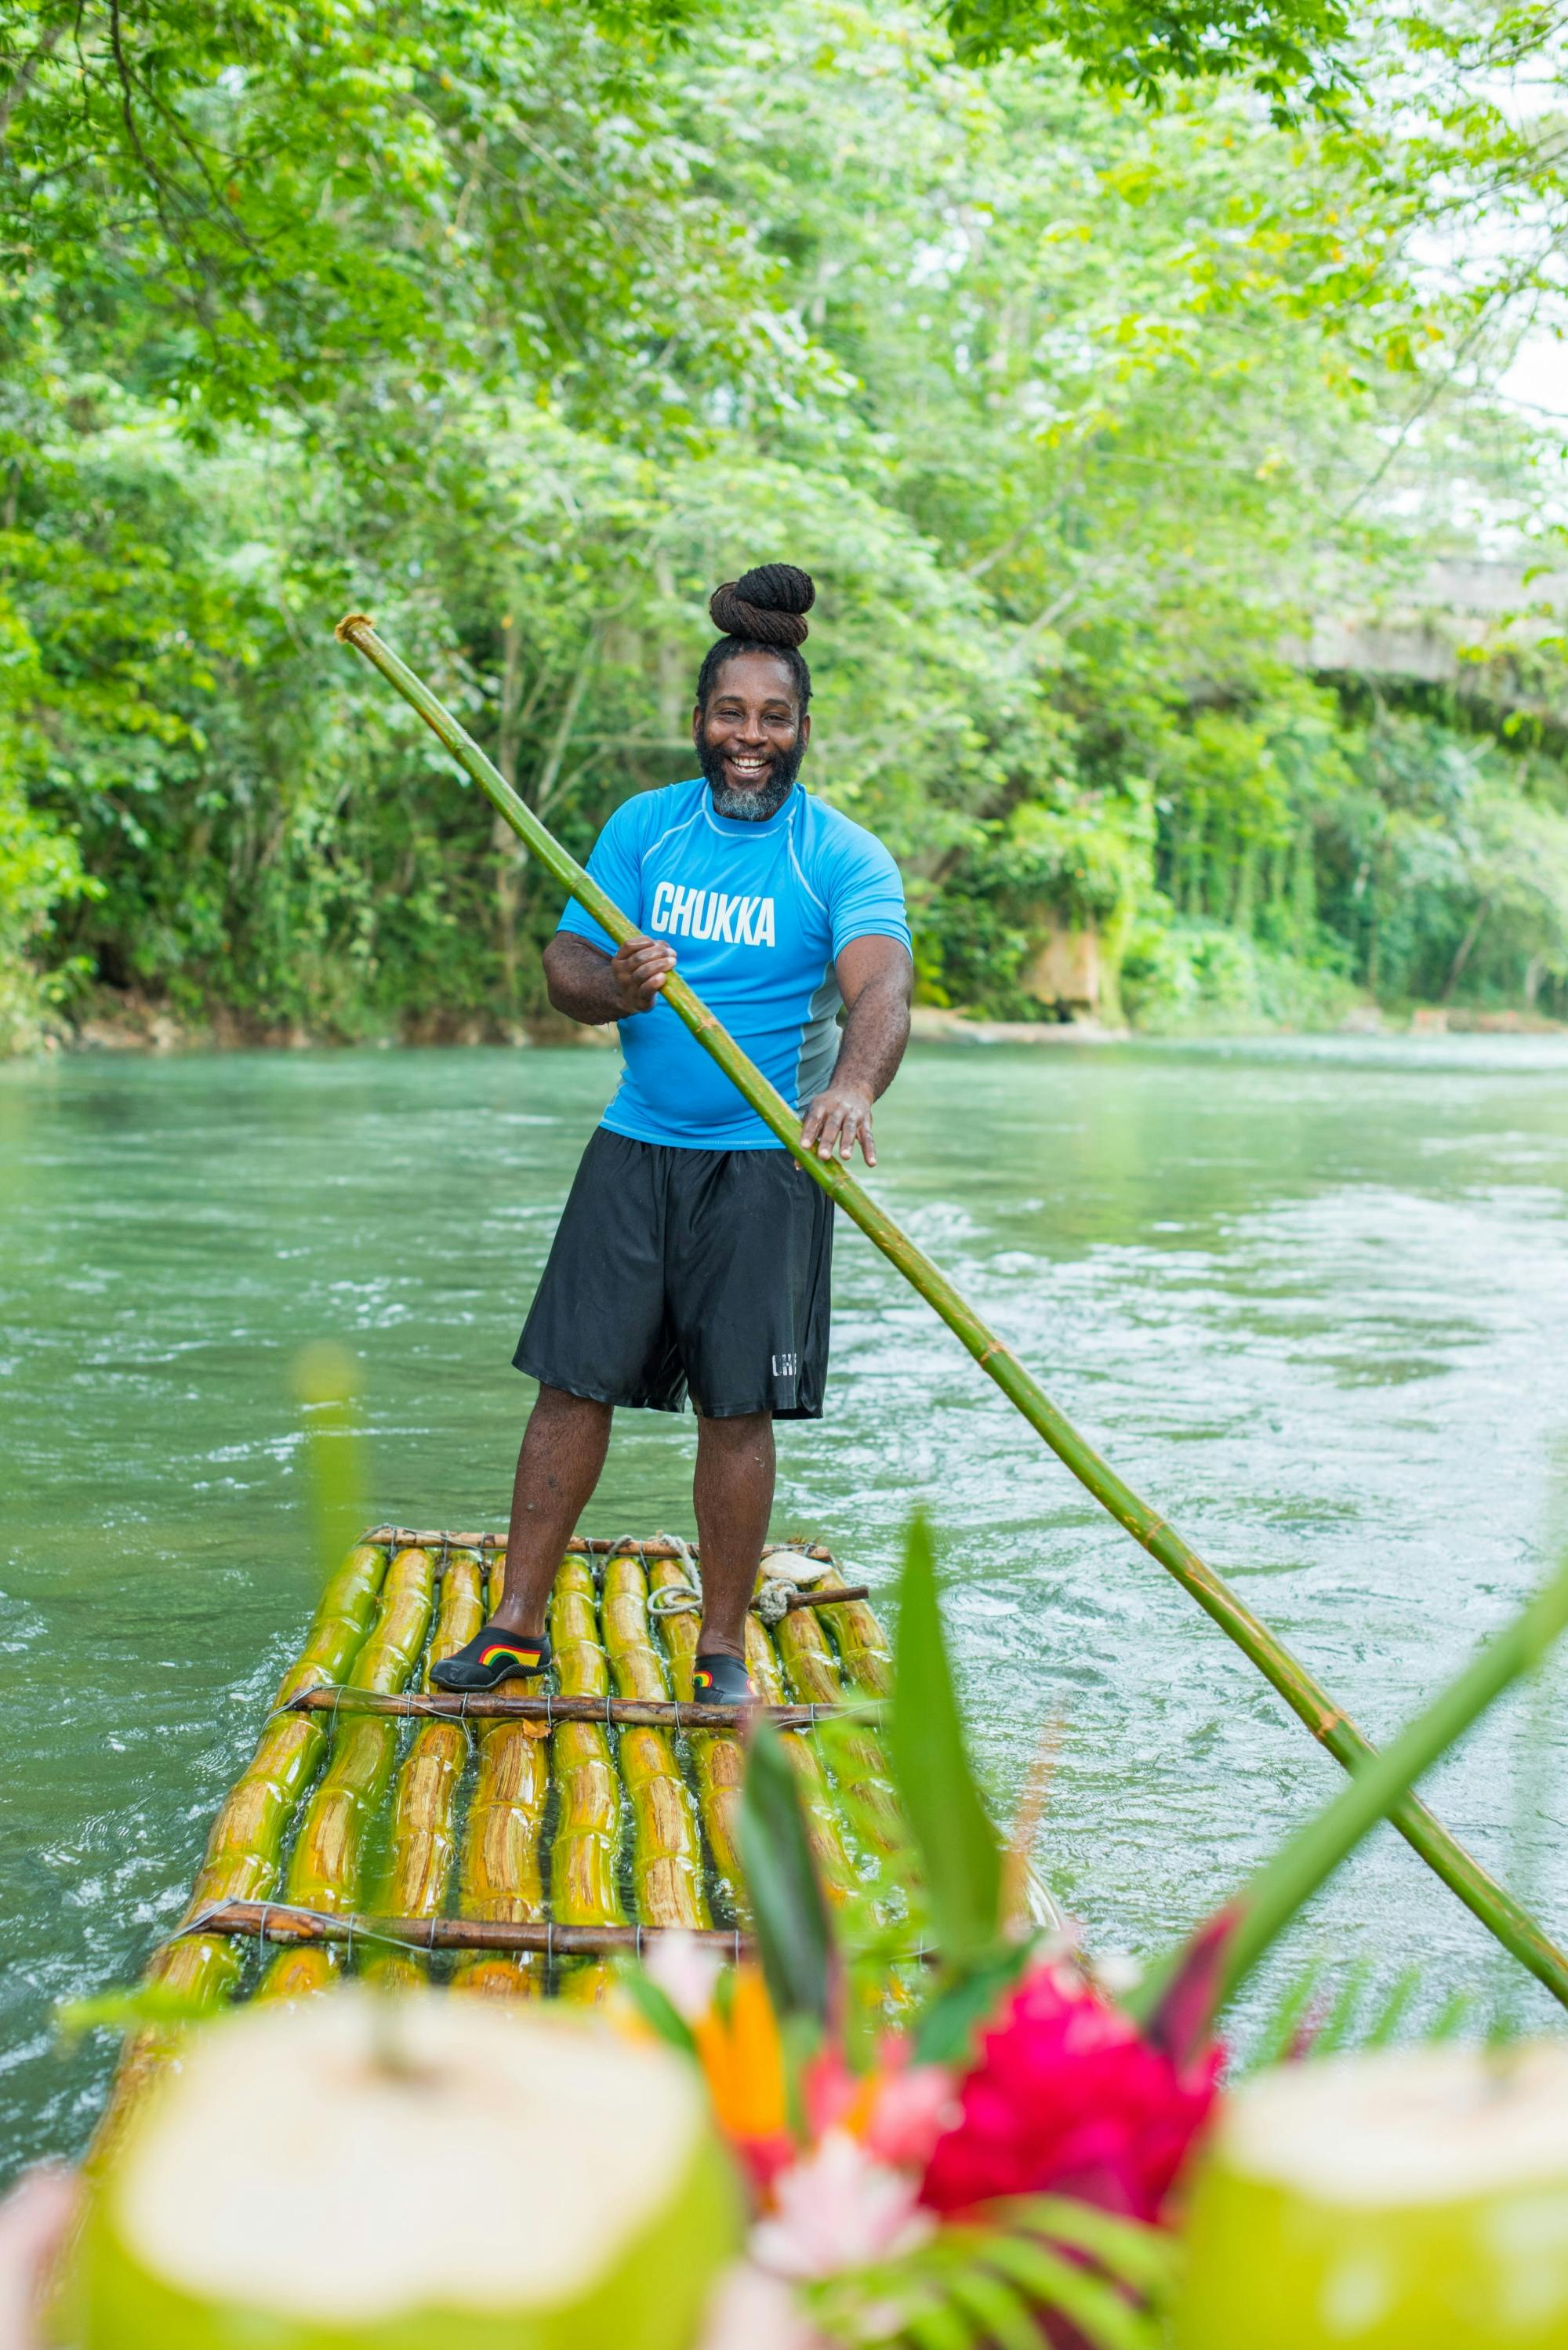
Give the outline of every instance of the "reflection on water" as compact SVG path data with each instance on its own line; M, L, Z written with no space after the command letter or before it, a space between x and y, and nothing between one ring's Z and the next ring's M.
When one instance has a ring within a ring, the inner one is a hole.
M131 1976L187 1887L212 1811L244 1752L312 1596L285 1367L306 1339L344 1336L369 1367L377 1510L396 1520L468 1524L502 1516L526 1391L507 1361L579 1149L615 1076L608 1054L382 1053L73 1062L0 1074L5 1528L0 1548L0 1705L6 1728L0 1894L0 2165L81 2143L109 2059L102 2044L62 2054L49 2033L53 2002ZM1374 1735L1386 1735L1540 1573L1552 1455L1568 1422L1568 1048L1555 1039L1296 1040L1199 1047L918 1049L881 1115L877 1191L1128 1478L1217 1563ZM782 1430L779 1527L823 1534L876 1583L890 1576L910 1498L923 1495L940 1527L971 1720L991 1786L1007 1803L1047 1721L1064 1726L1041 1861L1099 1945L1153 1950L1180 1930L1334 1784L1334 1767L1179 1591L1095 1508L885 1263L841 1221L830 1417ZM1495 2000L1508 1975L1468 1916L1386 1832L1321 1899L1293 1950L1428 1968L1427 2006L1462 1983ZM1428 1789L1451 1826L1568 1933L1563 1772L1542 1772L1539 1816L1521 1820L1512 1785L1519 1719L1500 1713ZM597 1532L688 1526L691 1421L623 1415L592 1523ZM1539 2022L1556 2011L1529 1988L1521 2010Z

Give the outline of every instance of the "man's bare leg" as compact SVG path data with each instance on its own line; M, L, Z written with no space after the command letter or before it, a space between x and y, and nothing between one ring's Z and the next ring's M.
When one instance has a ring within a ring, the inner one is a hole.
M613 1417L613 1407L541 1385L522 1443L515 1475L506 1557L504 1596L490 1622L535 1640L544 1635L548 1598L568 1541L595 1490L604 1465Z
M704 1606L698 1651L745 1659L745 1621L771 1515L775 1479L775 1452L772 1417L766 1412L718 1419L699 1417L694 1495Z

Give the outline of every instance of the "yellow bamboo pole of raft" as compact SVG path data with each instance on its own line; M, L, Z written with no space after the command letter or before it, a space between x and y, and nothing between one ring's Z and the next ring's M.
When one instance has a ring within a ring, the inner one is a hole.
M744 1925L747 1920L734 1828L745 1769L744 1752L737 1735L729 1731L692 1731L688 1737L697 1783L699 1811L717 1887L729 1915L725 1922ZM695 1610L659 1615L659 1624L669 1661L674 1696L683 1704L693 1700L693 1675L700 1621ZM690 1578L674 1557L666 1556L648 1559L649 1580L653 1590L691 1592ZM751 1630L748 1627L748 1661L751 1665Z
M857 1798L854 1830L886 1852L908 1854L908 1844L879 1740L851 1737L849 1724L831 1724L831 1742L815 1735L784 1737L784 1746L799 1779L809 1839L830 1898L843 1898L856 1880L845 1839L843 1804L835 1792L835 1775L846 1793ZM780 1702L807 1688L818 1693L805 1702L836 1705L842 1701L840 1668L820 1627L825 1620L858 1613L848 1629L861 1686L871 1688L890 1678L888 1656L879 1623L867 1602L852 1602L840 1608L791 1611L773 1628L778 1652L751 1665L758 1686L771 1702ZM902 1966L865 1974L850 1970L851 1994L874 2028L909 2009L914 1997L914 1972ZM888 1907L879 1901L876 1914L886 1922Z
M855 1690L867 1697L882 1700L892 1693L892 1658L881 1625L867 1600L860 1599L824 1606L820 1612L836 1645L844 1677ZM835 1566L822 1575L815 1588L822 1592L846 1587L843 1576Z
M898 1851L904 1845L894 1792L881 1742L876 1732L860 1722L835 1724L831 1752L833 1772L857 1798L859 1825L887 1851ZM845 1693L838 1666L814 1610L797 1610L785 1615L776 1627L776 1637L791 1694L802 1701L842 1706Z
M622 1726L618 1736L620 1773L628 1794L633 1826L633 1864L638 1921L652 1927L709 1928L712 1922L703 1884L701 1836L691 1799L669 1732L650 1727ZM604 1644L619 1696L668 1700L670 1684L649 1637L647 1572L635 1552L607 1557L603 1570L600 1613Z
M799 1118L676 971L669 976L662 997L779 1139L933 1308L1040 1437L1116 1522L1165 1568L1262 1673L1315 1738L1352 1773L1373 1762L1377 1752L1329 1693L1199 1555L1099 1456L952 1284L862 1187L846 1164L804 1149ZM358 650L400 691L544 866L619 944L640 937L635 925L554 837L442 704L378 635L368 615L351 612L337 624L337 637ZM1387 1817L1438 1877L1563 2005L1568 2007L1568 1960L1512 1894L1495 1881L1413 1794L1392 1804Z
M251 1762L234 1783L215 1817L184 1920L222 1901L270 1898L277 1890L285 1835L299 1800L317 1767L327 1739L327 1716L273 1712L265 1726ZM351 1550L323 1589L302 1650L276 1690L275 1710L311 1687L339 1683L349 1674L372 1623L388 1561L384 1549L361 1544ZM195 1933L173 1939L159 1949L147 1970L145 1981L202 2011L214 2012L232 1998L244 1969L244 1948L230 1937ZM90 2159L96 2163L118 2137L139 2096L180 2046L182 2029L159 2027L137 2033L127 2043Z
M478 1764L465 1820L459 1873L458 1912L465 1919L490 1924L536 1924L547 1916L541 1874L541 1845L549 1781L545 1723L501 1721L477 1725ZM511 1999L542 1994L546 1986L545 1960L521 1953L484 1953L461 1959L452 1971L452 1989L471 1994ZM504 1562L499 1555L490 1566L489 1612L493 1617L503 1596Z
M285 1880L285 1900L335 1914L359 1909L367 1835L390 1777L399 1739L399 1721L384 1716L345 1715L335 1723L330 1714L314 1718L327 1724L331 1743L325 1769L306 1805ZM428 1550L410 1547L396 1554L387 1567L376 1624L347 1679L348 1688L396 1691L407 1686L425 1642L433 1604L436 1568ZM267 1966L256 1996L266 1999L286 1998L327 1988L339 1969L340 1956L332 1945L285 1949Z
M815 1734L787 1733L783 1740L784 1751L794 1773L810 1848L826 1895L836 1904L843 1900L856 1882L856 1871L845 1838L844 1825ZM782 1703L787 1700L781 1659L765 1627L755 1616L748 1616L746 1640L748 1673L764 1703Z
M593 1723L570 1722L557 1725L549 1737L551 1770L557 1807L549 1863L550 1916L558 1924L587 1926L624 1922L617 1878L620 1832L619 1786L606 1730ZM609 1664L598 1633L592 1568L585 1557L568 1555L559 1570L550 1602L550 1633L562 1694L603 1697L609 1695ZM560 1972L560 1996L576 2003L595 2004L605 1996L613 1976L604 1961L573 1962Z
M732 1923L743 1926L748 1920L733 1832L744 1774L744 1752L738 1736L727 1731L691 1731L689 1735L703 1826L716 1879ZM841 1898L854 1879L854 1871L815 1740L790 1736L784 1745L799 1780L810 1845L830 1898ZM659 1613L659 1623L669 1656L675 1694L682 1703L691 1702L700 1619L696 1604L690 1608ZM782 1702L784 1689L778 1660L764 1629L754 1615L747 1616L746 1664L755 1688L764 1702ZM691 1592L690 1577L674 1559L649 1560L649 1577L656 1591Z
M410 1743L395 1783L388 1852L376 1908L379 1914L412 1919L430 1919L443 1913L456 1855L455 1818L459 1791L469 1757L471 1734L462 1721L421 1722ZM450 1550L443 1571L439 1608L430 1647L431 1660L460 1649L481 1627L485 1618L482 1563L476 1551ZM429 1959L411 1952L380 1950L368 1955L364 1973L385 1989L411 1989L429 1978ZM421 1686L431 1689L428 1662Z

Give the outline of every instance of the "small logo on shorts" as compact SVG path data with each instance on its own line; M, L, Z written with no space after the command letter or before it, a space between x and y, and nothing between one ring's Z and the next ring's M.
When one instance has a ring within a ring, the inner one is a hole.
M773 1376L784 1379L794 1379L798 1376L799 1361L797 1353L790 1352L783 1354L774 1354L771 1357Z

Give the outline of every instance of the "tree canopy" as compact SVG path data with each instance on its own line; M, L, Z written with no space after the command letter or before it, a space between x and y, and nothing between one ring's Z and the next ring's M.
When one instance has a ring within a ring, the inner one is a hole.
M368 607L579 851L620 796L689 770L685 732L709 588L749 562L784 555L816 574L817 786L885 834L906 868L928 997L1013 1014L1063 1006L1062 936L1095 934L1103 1004L1150 1021L1326 1014L1350 991L1568 1007L1568 804L1551 629L1475 649L1473 692L1376 687L1311 668L1313 612L1398 597L1433 556L1552 540L1559 475L1552 440L1494 389L1521 333L1551 328L1564 206L1552 30L1524 9L1349 21L1328 5L910 6L795 0L767 9L456 0L441 5L0 3L0 234L7 266L0 448L0 1020L15 1035L110 993L256 1033L501 1033L539 1006L534 943L556 910L410 723L330 643L339 611Z

